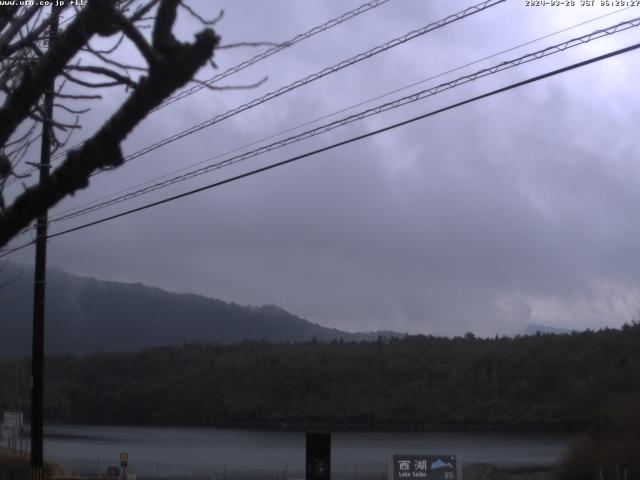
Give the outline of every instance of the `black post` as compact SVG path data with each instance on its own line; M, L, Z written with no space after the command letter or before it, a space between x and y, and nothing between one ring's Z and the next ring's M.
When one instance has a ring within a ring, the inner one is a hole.
M306 480L330 480L331 470L331 438L330 433L306 433Z
M43 480L43 421L44 399L44 326L46 267L47 208L43 207L38 216L36 224L36 249L33 318L32 357L31 419L31 460L32 480ZM51 135L55 81L53 80L47 87L44 93L44 116L42 125L41 156L39 170L39 182L44 182L49 175L51 151ZM58 30L58 10L52 6L51 13L54 17L49 27L49 42L53 42Z

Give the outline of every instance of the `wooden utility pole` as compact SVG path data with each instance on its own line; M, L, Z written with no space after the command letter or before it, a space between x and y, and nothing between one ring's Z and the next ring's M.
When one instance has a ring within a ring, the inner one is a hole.
M43 480L43 425L44 403L44 332L47 240L47 227L48 217L47 208L43 207L37 219L36 228L36 249L33 318L32 351L31 422L31 462L32 480ZM50 169L53 105L54 99L55 79L53 79L44 91L40 166L39 164L39 180L42 184L49 175ZM53 18L49 28L49 46L54 40L58 31L58 18L59 10L52 5L51 12Z

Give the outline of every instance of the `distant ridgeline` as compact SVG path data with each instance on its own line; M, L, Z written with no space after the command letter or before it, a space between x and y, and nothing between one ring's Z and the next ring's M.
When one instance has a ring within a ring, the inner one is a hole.
M342 339L346 341L374 340L379 336L401 336L393 332L350 333L312 323L275 306L248 307L192 294L176 294L143 285L104 281L72 275L56 269L49 269L47 276L46 311L46 350L50 353L71 353L80 354L115 351L131 351L155 346L178 345L195 340L228 344L244 340L295 341ZM0 319L0 356L31 355L33 281L33 268L7 263L0 273Z
M565 335L542 334L512 338L480 339L470 335L453 339L417 336L368 342L337 342L273 343L249 341L232 345L195 344L154 348L136 352L94 354L80 358L69 355L48 357L47 364L47 421L86 423L239 426L286 428L315 426L337 428L545 428L582 428L597 423L629 425L621 415L640 416L640 323L617 330L590 331ZM29 373L27 361L0 360L0 411L28 398ZM634 410L619 405L636 405Z

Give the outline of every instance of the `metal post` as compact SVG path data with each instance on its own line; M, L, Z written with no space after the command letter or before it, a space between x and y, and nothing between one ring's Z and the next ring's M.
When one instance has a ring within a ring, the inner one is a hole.
M31 413L31 458L32 480L43 480L43 423L44 393L44 330L46 263L47 207L43 207L39 213L37 221L34 298L33 315L32 358ZM55 79L53 79L44 91L44 116L42 124L41 155L39 170L39 180L42 184L49 175L51 147L51 135ZM52 6L51 15L54 17L49 27L49 40L50 44L55 38L58 30L58 9Z
M306 480L330 480L331 476L331 433L307 432L306 435Z

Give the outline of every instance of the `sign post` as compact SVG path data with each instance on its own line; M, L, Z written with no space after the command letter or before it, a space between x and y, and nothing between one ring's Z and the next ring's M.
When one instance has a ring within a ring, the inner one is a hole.
M458 474L458 463L455 455L393 455L390 480L461 480Z
M122 471L122 478L126 478L126 471L128 464L128 453L123 452L121 453L120 454L120 464Z

